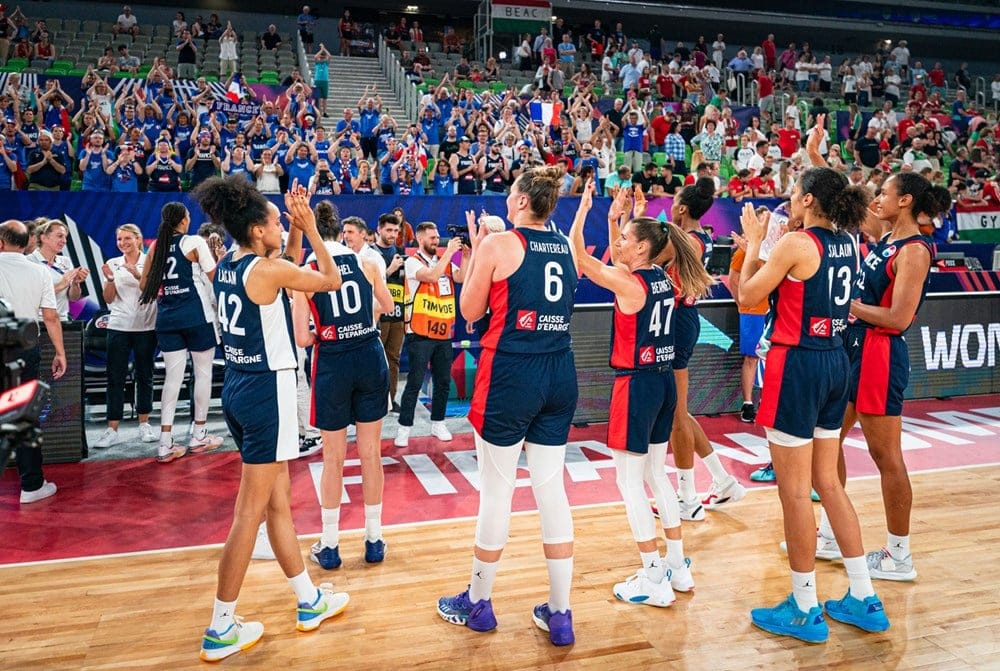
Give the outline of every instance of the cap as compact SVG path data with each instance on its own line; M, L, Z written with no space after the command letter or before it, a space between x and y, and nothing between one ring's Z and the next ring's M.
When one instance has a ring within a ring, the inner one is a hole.
M463 135L459 140L461 142L471 142L471 139L467 136Z
M199 132L198 136L199 138L204 137L211 137L211 133L208 131L203 130Z
M982 169L980 169L976 171L974 176L977 178L988 178L989 174L988 170Z

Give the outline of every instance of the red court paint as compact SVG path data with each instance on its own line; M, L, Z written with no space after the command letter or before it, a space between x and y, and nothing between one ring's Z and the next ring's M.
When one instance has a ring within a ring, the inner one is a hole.
M0 488L0 564L89 556L217 543L222 543L229 528L240 469L236 452L186 457L165 467L147 459L46 466L46 475L60 486L57 495L41 503L24 506L19 505L16 472L8 468ZM478 478L471 434L465 432L446 445L431 437L411 438L409 447L402 450L383 440L385 471L384 525L475 516L478 505ZM1000 395L906 403L904 419L904 449L911 472L1000 462ZM571 505L619 502L610 455L605 445L606 425L573 429L565 474ZM712 418L699 418L727 467L747 486L763 486L750 482L747 475L768 460L762 429L740 422L735 414ZM321 467L320 455L290 463L293 486L293 508L298 534L317 534L321 527L316 487ZM349 450L341 522L343 530L364 527L358 457ZM849 473L853 478L877 473L857 427L845 447ZM512 506L516 512L535 508L526 470L520 475ZM699 492L710 485L706 469L696 465Z

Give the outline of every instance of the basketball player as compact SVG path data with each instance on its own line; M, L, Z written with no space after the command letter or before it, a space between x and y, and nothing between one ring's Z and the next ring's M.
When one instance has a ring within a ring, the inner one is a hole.
M816 644L828 639L828 628L817 598L813 546L815 532L809 485L816 487L826 506L835 535L845 551L844 562L850 585L843 599L826 601L825 610L831 618L871 631L885 631L890 625L872 585L865 560L858 519L837 475L838 440L848 393L849 364L841 335L846 327L857 253L852 235L864 221L868 198L863 187L849 187L846 178L830 168L814 168L805 172L792 190L789 219L804 222L803 230L783 235L763 266L759 258L761 243L766 236L769 215L758 218L751 203L744 207L741 219L747 242L746 258L741 272L740 303L751 307L770 293L773 324L757 422L766 429L781 501L792 579L792 594L777 607L752 609L751 622L764 630ZM810 143L817 145L823 133L819 124L810 135Z
M695 588L688 561L684 558L678 498L663 469L676 403L676 389L671 363L674 353L671 313L675 305L673 288L662 268L653 262L665 249L685 287L696 294L706 292L712 283L692 239L675 225L646 217L632 218L609 243L614 250L613 265L609 266L587 253L582 227L591 206L593 182L588 180L569 237L584 275L615 294L610 363L616 375L611 401L607 444L613 451L618 486L624 500L629 524L638 546L642 567L629 580L614 585L614 595L625 602L665 607L674 603L674 590L687 592ZM657 549L655 523L644 484L648 484L657 502L666 536L667 558L661 558Z
M211 622L202 639L201 659L214 662L253 646L264 633L260 622L243 622L234 616L236 601L249 563L260 520L266 517L268 533L276 558L297 597L297 628L301 631L314 631L323 621L345 610L349 600L347 593L335 593L327 583L316 588L304 566L290 512L290 484L287 461L297 457L296 358L289 303L284 289L306 292L333 291L341 286L341 277L319 235L305 189L295 181L284 201L293 227L284 258L269 258L270 254L281 249L283 228L277 210L248 182L240 177L207 179L193 194L204 212L214 221L223 225L239 246L220 261L214 282L227 365L222 401L226 421L244 461L233 521L219 563L217 593ZM297 266L287 258L299 258L303 231L317 255L316 269Z
M187 234L191 221L189 211L180 202L170 202L163 207L156 241L148 253L149 262L144 266L140 281L140 304L157 303L156 329L158 345L164 359L165 377L161 394L161 427L157 459L159 463L168 463L191 452L198 453L216 449L223 443L223 437L208 435L206 424L211 393L213 360L218 340L214 324L215 316L209 284L214 276L216 262L204 238ZM175 444L171 435L178 397L183 381L189 351L194 371L193 430L187 445Z
M347 447L347 426L355 423L357 428L357 447L361 461L365 522L365 561L371 563L383 562L386 547L381 533L381 515L384 478L380 452L382 420L388 412L389 372L376 320L377 313L393 311L393 299L385 285L384 272L377 262L362 259L359 254L337 240L342 230L330 202L323 201L316 208L317 227L326 247L339 271L343 282L338 290L325 292L294 292L293 297L293 319L296 341L299 347L313 347L311 423L322 431L323 469L321 478L322 536L312 547L310 558L325 569L337 569L341 564L339 549L339 526L344 464ZM311 260L308 266L318 271L318 260ZM378 310L373 304L373 295L378 301ZM309 329L311 315L315 330Z
M851 315L856 319L847 330L847 346L851 364L850 400L847 407L842 436L859 420L871 454L880 472L887 527L886 546L866 556L872 578L911 582L918 576L911 557L909 533L912 491L901 449L901 414L904 394L909 375L909 355L903 335L913 321L926 293L932 254L926 238L919 233L917 220L922 214L932 219L951 207L951 198L946 188L934 186L919 174L903 172L887 179L874 203L875 216L891 225L890 229L871 250L862 264L851 306ZM824 508L817 537L817 557L836 560L841 554ZM846 468L840 471L842 485L846 480Z
M533 621L558 646L574 643L569 596L573 570L573 525L563 480L566 443L578 396L575 366L569 331L578 271L567 239L547 225L562 184L562 167L550 166L526 170L514 183L506 200L508 220L515 226L513 231L489 234L488 226L476 224L474 213L467 213L473 250L460 302L463 316L469 324L483 318L490 309L489 325L481 340L482 348L468 420L472 423L481 477L480 500L470 586L465 592L438 601L438 613L444 620L482 632L496 628L491 596L501 554L507 540L518 459L524 447L534 495L541 516L542 540L550 581L549 600L533 608Z
M673 315L674 322L675 356L672 363L677 387L677 403L670 441L678 473L678 490L682 519L693 521L704 520L706 509L712 509L741 500L746 494L746 490L722 465L697 420L689 413L687 403L689 384L688 364L700 333L700 320L696 304L698 296L681 285L677 274L668 267L667 271L674 283L677 302ZM700 220L713 204L715 188L712 178L703 177L683 189L672 201L671 220L692 236L699 246L703 263L706 266L713 250L712 238L702 228ZM708 492L700 496L696 492L694 478L694 453L699 455L712 476L713 482Z

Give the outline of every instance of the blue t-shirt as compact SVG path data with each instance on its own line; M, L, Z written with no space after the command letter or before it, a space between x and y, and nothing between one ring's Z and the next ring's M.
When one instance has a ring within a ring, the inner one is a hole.
M315 83L322 82L329 82L329 61L317 61L314 62L314 74L313 78Z
M644 126L641 124L634 125L626 123L622 131L623 139L623 151L637 151L641 152L643 149L643 136Z
M366 108L362 108L359 113L360 122L359 126L362 137L366 138L370 138L374 137L376 128L379 124L380 118L380 111L376 108L369 110ZM339 123L337 127L338 132L343 129Z
M86 150L81 157L81 161L84 157L88 158L87 167L83 170L82 181L82 191L110 191L110 180L104 169L104 165L102 160L102 156L107 155L109 161L113 160L113 156L107 151L90 152Z

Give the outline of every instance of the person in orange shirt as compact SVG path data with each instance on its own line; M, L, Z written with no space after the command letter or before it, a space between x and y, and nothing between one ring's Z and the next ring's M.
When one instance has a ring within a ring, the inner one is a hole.
M739 341L740 352L743 357L741 371L741 389L743 396L743 403L740 413L740 420L747 423L753 423L756 418L756 407L753 400L753 388L758 362L757 347L764 330L769 304L766 298L756 305L746 309L740 305L739 296L740 275L745 257L745 244L739 244L743 239L738 235L733 237L738 242L731 259L729 278L729 289L739 307L740 336ZM766 206L757 209L767 211Z

